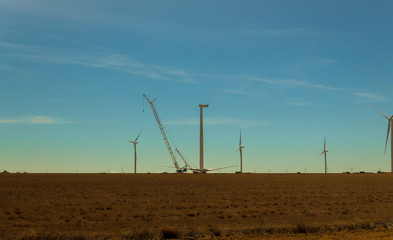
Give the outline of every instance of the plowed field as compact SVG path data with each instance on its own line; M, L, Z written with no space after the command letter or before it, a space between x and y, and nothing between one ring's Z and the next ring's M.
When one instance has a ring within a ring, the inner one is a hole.
M393 174L201 174L21 174L0 174L0 239L125 239L180 238L193 239L197 238L256 239L260 238L281 239L313 239L342 237L350 239L366 237L368 238L389 239L393 237L390 227L393 220Z

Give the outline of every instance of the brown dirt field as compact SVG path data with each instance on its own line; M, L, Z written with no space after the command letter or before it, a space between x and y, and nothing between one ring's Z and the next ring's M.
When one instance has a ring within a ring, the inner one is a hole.
M335 239L393 239L393 232L390 228L393 222L393 174L300 174L139 174L135 175L127 174L0 174L0 239L157 239L171 236L186 239Z

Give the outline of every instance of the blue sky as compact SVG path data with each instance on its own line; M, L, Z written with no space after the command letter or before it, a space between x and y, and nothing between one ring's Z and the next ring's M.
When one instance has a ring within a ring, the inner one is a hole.
M121 171L132 172L132 146L124 140L133 138L143 129L138 146L138 170L155 172L170 171L171 161L147 101L143 104L142 92L157 100L157 109L176 145L188 159L197 165L199 158L199 104L211 103L204 112L205 126L205 164L207 168L238 165L239 156L233 152L237 147L240 129L242 129L244 150L244 170L254 172L304 172L324 172L324 162L319 155L323 147L323 136L327 135L328 161L329 172L356 171L388 171L390 167L390 148L384 156L387 121L372 106L376 106L387 115L393 114L391 94L393 87L393 28L393 1L231 1L97 1L1 0L0 8L0 170L38 172L84 172Z

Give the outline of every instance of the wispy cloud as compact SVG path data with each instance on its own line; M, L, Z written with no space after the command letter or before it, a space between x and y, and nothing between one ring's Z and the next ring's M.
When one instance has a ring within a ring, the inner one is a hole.
M318 89L336 91L345 91L350 89L343 87L338 87L320 84L312 83L307 81L291 79L274 79L264 78L246 75L209 75L210 77L229 80L234 80L239 82L244 81L251 81L263 83L274 86L281 87L301 87Z
M274 80L262 78L254 77L245 77L255 81L262 82L272 85L278 86L293 87L305 87L310 88L327 90L336 91L342 91L347 90L347 88L341 87L336 87L320 84L316 84L306 81L290 79Z
M22 121L18 119L0 119L0 124L6 124L19 123Z
M375 93L365 92L355 92L352 94L360 97L361 97L370 101L386 101L386 99L382 96Z
M221 90L225 93L233 94L238 95L251 95L250 91L242 90L244 89L234 89L224 88Z
M235 74L214 74L208 73L190 74L184 70L138 61L128 55L113 54L103 55L105 54L73 53L69 53L50 51L46 49L36 48L29 46L5 42L0 42L0 48L7 49L14 49L9 53L5 53L9 56L16 57L26 61L54 64L76 65L85 66L93 68L99 68L125 72L133 75L146 77L152 79L185 83L199 83L195 78L215 79L235 81L240 86L238 89L231 87L220 88L222 92L230 94L243 95L254 95L253 91L249 91L253 84L244 85L245 82L258 82L280 88L307 88L319 90L336 91L346 92L361 97L370 101L385 101L386 99L378 94L365 92L360 89L355 89L346 87L334 86L308 81L286 78L288 79L273 79L249 75ZM309 59L307 60L321 67L325 67L330 64L335 62L337 59L322 58L318 59ZM292 33L305 31L306 29L279 30L278 33ZM0 66L4 70L13 70L8 66Z
M301 59L293 64L292 64L281 66L279 68L285 71L292 71L290 72L296 71L300 72L309 70L310 69L321 69L326 68L337 62L339 60L332 58L328 58L318 57L320 58L314 57L308 57Z
M26 46L18 44L6 42L0 42L0 47L5 48L17 48L21 49L22 48L26 48Z
M248 29L243 32L246 34L251 34L277 36L283 37L284 36L298 36L313 35L317 35L326 34L330 32L328 31L319 30L307 28L285 28L283 29Z
M380 95L375 93L365 92L360 89L351 88L347 87L341 87L333 86L305 81L301 80L289 79L274 79L264 78L246 75L232 75L228 74L218 75L213 75L211 74L206 76L213 78L232 81L241 82L245 82L249 81L261 83L279 88L306 88L318 90L341 92L345 94L351 94L362 98L368 101L387 101L384 97ZM240 95L252 95L252 91L248 91L244 84L238 89L221 88L224 93ZM285 104L297 106L308 106L313 104L311 102L299 101L293 102L285 102ZM247 89L251 88L254 90L256 86L252 86Z
M133 75L144 76L153 79L187 83L197 83L197 81L193 79L191 75L182 70L172 69L171 68L152 64L137 61L129 56L123 55L109 55L105 56L101 55L77 54L62 54L54 53L52 54L40 55L22 54L16 55L24 59L37 62L51 63L86 66L95 68L99 68L115 70L125 72Z
M16 74L24 76L30 76L30 74L26 71L23 69L0 63L0 70L2 71L13 72L11 73Z
M16 70L12 67L7 65L0 64L0 70L12 71Z
M241 127L247 127L260 126L267 125L270 123L269 122L261 120L248 120L236 118L206 118L204 121L204 125L229 125ZM171 121L165 122L165 124L170 125L199 125L201 121L197 118L189 118L184 120L176 121Z
M257 30L251 30L251 33L255 33L273 35L292 35L305 34L309 32L310 32L310 30L306 28L288 28L286 29L275 29ZM246 32L249 32L250 34L250 30Z
M306 101L289 101L285 102L285 104L293 106L309 106L313 105L313 103Z
M19 35L23 33L20 31L15 30L4 27L0 27L0 34L15 35Z
M56 120L54 118L46 116L35 116L30 118L29 117L29 121L34 124L52 124L56 122Z
M64 120L59 118L47 116L31 116L29 117L25 117L9 119L0 119L0 124L71 124L75 122Z
M27 46L4 42L0 42L0 47L7 49L14 49L13 53L7 53L8 56L18 58L25 61L45 63L54 64L75 65L85 66L95 68L107 69L125 72L133 75L142 76L152 79L186 83L199 83L193 77L192 75L183 70L154 64L147 63L135 60L135 59L128 55L110 54L106 55L102 54L94 54L84 53L80 54L76 53L68 53L52 51Z

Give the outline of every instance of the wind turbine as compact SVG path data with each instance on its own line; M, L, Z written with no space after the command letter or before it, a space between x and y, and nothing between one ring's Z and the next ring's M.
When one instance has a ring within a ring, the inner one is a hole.
M141 130L140 132L134 141L126 140L129 142L134 144L134 174L136 174L136 167L137 169L136 165L137 159L136 144L138 144L138 142L137 141L141 133Z
M240 155L240 173L242 173L242 150L244 147L245 146L241 146L241 129L240 131L239 146L236 150L235 152L239 151Z
M324 154L325 162L325 175L327 172L327 159L326 152L327 154L328 150L326 150L326 137L325 135L324 142L324 148L321 154L320 153L320 157L323 153Z
M389 132L391 129L391 133L393 136L393 128L391 128L391 124L393 121L393 115L389 118L379 110L376 107L376 110L380 112L388 121L387 138L386 137L385 150L385 156L386 154L387 145L389 136ZM392 152L393 148L393 142L391 139L391 171L393 174L393 150Z

